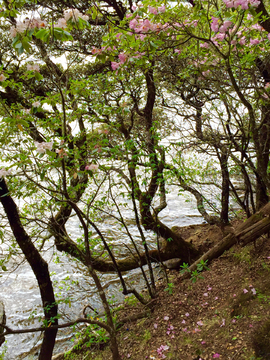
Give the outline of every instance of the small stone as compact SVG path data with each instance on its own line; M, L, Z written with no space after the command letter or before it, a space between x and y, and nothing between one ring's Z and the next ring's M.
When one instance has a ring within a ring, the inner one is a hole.
M177 269L179 268L181 263L181 259L177 258L173 258L175 259L171 259L163 262L164 266L168 269Z

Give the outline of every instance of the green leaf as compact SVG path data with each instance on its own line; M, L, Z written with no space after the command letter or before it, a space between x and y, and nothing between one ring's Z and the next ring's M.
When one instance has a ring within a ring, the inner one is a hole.
M97 16L97 11L96 7L93 7L92 10L92 19L95 20Z
M50 36L50 29L40 29L36 34L35 32L35 37L38 39L43 40L41 41L47 42L49 40Z

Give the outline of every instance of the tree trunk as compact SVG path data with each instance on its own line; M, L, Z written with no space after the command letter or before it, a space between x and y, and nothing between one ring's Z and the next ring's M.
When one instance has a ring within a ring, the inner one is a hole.
M228 168L228 157L227 153L222 152L220 155L220 163L222 175L222 179L221 210L220 219L223 224L228 224L229 220L228 214L229 212L229 196L230 182L230 178Z
M26 232L20 220L19 213L16 205L9 193L4 179L0 177L0 200L7 216L15 238L25 257L32 269L37 279L42 300L42 301L46 324L48 327L53 324L54 325L58 324L57 316L58 312L58 308L55 300L53 288L48 269L48 265L41 256L40 254L33 244L29 236ZM50 360L52 356L57 330L57 329L49 329L45 330L40 352L39 356L39 360Z
M191 272L197 269L197 265L202 261L208 260L208 264L212 260L222 255L225 251L229 249L237 242L239 242L245 245L255 240L262 235L270 231L270 203L269 203L259 211L253 215L243 223L235 229L234 233L228 235L191 265L189 268L190 272L186 272L186 273L182 275L181 279L189 278L191 276Z

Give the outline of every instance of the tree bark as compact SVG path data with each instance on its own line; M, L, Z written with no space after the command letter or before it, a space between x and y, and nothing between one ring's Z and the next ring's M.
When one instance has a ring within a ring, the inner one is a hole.
M201 261L205 261L207 260L209 264L213 259L217 258L223 254L227 250L231 248L235 243L239 242L245 245L253 241L254 241L262 235L270 231L270 202L259 211L254 214L242 224L236 228L234 232L228 235L212 248L204 254L196 261L189 267L189 271L182 275L181 279L190 278L192 271L197 270L197 266Z
M9 194L7 186L4 179L0 177L0 201L8 218L12 230L15 238L25 257L32 269L38 282L40 292L42 301L45 319L48 330L45 330L40 352L39 356L39 360L50 360L52 356L54 346L57 332L57 329L49 329L49 326L58 324L57 316L58 312L58 308L55 300L53 288L48 269L48 265L33 244L29 236L26 232L21 222L17 206Z

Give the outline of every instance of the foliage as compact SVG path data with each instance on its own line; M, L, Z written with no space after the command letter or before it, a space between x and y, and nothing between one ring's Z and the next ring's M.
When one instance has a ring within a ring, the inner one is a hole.
M121 272L140 267L150 298L156 297L155 280L152 263L168 252L186 261L194 260L198 254L192 244L186 242L160 220L160 212L167 206L166 195L172 185L178 187L180 193L186 191L196 198L198 210L207 222L225 224L229 222L231 197L249 216L268 201L270 187L268 166L270 145L269 100L270 71L267 66L270 46L268 2L255 0L231 1L199 1L165 3L148 0L141 3L110 2L84 3L76 1L70 9L67 2L51 1L40 4L32 0L2 1L0 16L2 50L0 60L0 123L1 161L0 178L6 178L10 195L21 201L20 218L32 241L41 252L53 242L57 250L68 254L86 267L101 297L111 332L111 338L116 342L114 326L109 304L96 271L113 271L118 274L124 295L133 294L140 301L147 305L147 300L125 282ZM112 244L112 234L103 232L102 223L107 218L118 228L127 251L120 255ZM150 232L166 239L164 248L150 251L149 242ZM202 277L201 272L208 269L206 262L200 262L190 276L193 282ZM67 231L75 216L79 229L77 235ZM7 267L8 253L0 265L4 271ZM131 215L131 223L124 217L127 209ZM240 188L234 178L240 173L241 179ZM9 228L7 234L0 237L12 238ZM149 276L145 271L142 265L148 265ZM168 284L167 292L172 293L172 285ZM185 262L181 271L189 271Z
M174 284L172 283L167 283L167 288L165 288L165 291L169 292L167 293L171 295L173 294L173 292Z
M187 263L183 263L183 265L179 266L183 269L179 271L181 274L185 274L186 272L190 273L190 280L194 283L199 279L203 279L203 276L199 274L201 273L201 272L206 270L210 270L207 265L208 260L205 261L201 260L197 265L197 269L193 271L191 271L188 264Z

